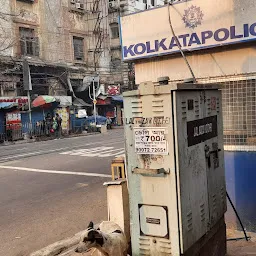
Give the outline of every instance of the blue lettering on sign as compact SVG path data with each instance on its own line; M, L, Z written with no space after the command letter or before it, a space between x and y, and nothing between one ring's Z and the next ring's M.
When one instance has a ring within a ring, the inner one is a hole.
M150 43L148 40L146 43L147 51L147 53L151 53L155 52L155 49L151 49L150 46L151 48Z
M175 40L175 37L172 37L169 47L169 49L173 49L171 48L176 47L178 46L176 42L177 37Z
M231 26L230 29L230 38L232 39L243 38L243 35L242 34L238 35L236 35L236 27L235 26Z
M254 36L256 36L256 23L255 23L251 25L250 28L250 34Z
M244 24L244 36L245 38L250 36L249 29L249 24Z
M202 40L202 44L205 44L207 39L209 39L213 37L213 32L211 31L205 31L201 33Z
M189 34L184 34L186 35L181 35L177 37L183 40L182 42L183 46L187 46L187 39L189 36Z
M155 47L156 51L159 51L160 48L164 49L162 50L167 50L167 48L165 44L164 44L166 40L166 38L162 39L159 43L159 40L156 40L155 43Z
M191 37L190 38L188 46L192 46L190 45L195 44L200 45L201 43L199 38L197 34L196 33L192 33Z
M134 48L134 53L138 55L143 54L146 52L146 45L142 43L138 43L140 44L136 44Z
M214 37L215 41L220 42L225 41L229 38L229 34L230 34L228 29L222 28L217 30L216 30L214 34Z
M123 49L124 58L125 57L129 56L127 55L130 54L131 56L135 56L135 55L132 49L134 46L135 45L131 45L128 47L124 46Z
M215 41L217 45L221 42L223 43L228 40L234 40L246 38L251 37L256 37L256 23L250 24L243 24L242 31L238 32L240 30L235 26L231 26L228 28L220 28L215 31L207 30L200 33L196 33L180 35L177 35L176 40L174 36L170 39L165 38L159 39L152 41L141 42L127 46L123 46L123 54L124 58L134 57L146 54L148 53L167 52L176 48L178 43L180 47L189 47L191 46L195 48L200 45L205 45L207 48L207 44L210 39ZM232 43L232 41L229 42Z

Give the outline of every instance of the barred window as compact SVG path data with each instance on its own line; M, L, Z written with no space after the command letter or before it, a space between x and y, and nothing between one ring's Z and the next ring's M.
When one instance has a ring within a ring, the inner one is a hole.
M224 143L227 145L256 145L256 79L245 80L224 82L222 91L223 107L224 136Z
M256 73L252 73L250 74L242 75L238 76L234 75L222 77L218 77L206 78L198 79L198 82L205 83L217 83L222 85L222 105L223 121L224 143L224 150L241 151L256 151Z

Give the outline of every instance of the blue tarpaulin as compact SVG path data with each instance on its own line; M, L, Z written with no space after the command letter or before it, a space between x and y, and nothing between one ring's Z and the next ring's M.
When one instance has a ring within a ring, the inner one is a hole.
M17 105L16 103L10 102L1 102L0 105L0 109L7 109Z
M100 115L96 116L96 121L98 125L106 124L107 120L107 118L103 116L98 116ZM95 120L94 116L90 116L86 118L85 123L88 125L95 122Z
M115 95L117 96L112 96L112 100L117 101L123 102L123 96L121 95Z

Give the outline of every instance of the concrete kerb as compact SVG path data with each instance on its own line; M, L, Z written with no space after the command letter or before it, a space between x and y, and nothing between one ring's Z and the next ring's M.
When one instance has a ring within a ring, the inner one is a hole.
M29 256L64 256L69 255L72 253L76 246L79 242L82 234L85 230L84 230L77 233L73 236L59 241L52 244L44 248L30 254ZM98 228L99 224L97 224L96 223L95 228Z
M42 249L37 251L30 254L30 256L56 256L61 254L62 253L66 253L64 252L71 249L71 248L79 243L81 235L83 231L81 231L74 236L54 243Z
M34 138L35 139L30 139L17 141L13 142L5 142L1 144L0 143L0 147L2 145L3 146L7 146L19 144L35 143L38 142L54 140L54 138L44 139L42 139L38 140ZM92 133L78 134L74 134L66 136L63 136L62 139L68 139L76 137L90 136L95 135L102 134L98 132L94 132Z

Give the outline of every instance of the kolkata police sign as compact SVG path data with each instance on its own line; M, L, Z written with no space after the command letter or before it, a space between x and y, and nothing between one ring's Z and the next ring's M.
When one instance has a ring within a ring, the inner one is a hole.
M190 51L221 46L226 45L256 40L256 0L239 1L235 0L217 0L213 1L197 0L191 0L171 5L169 8L166 6L135 14L126 16L121 18L122 52L123 56L123 60L131 60L180 52L170 27L169 16L175 33L181 48L185 51Z

